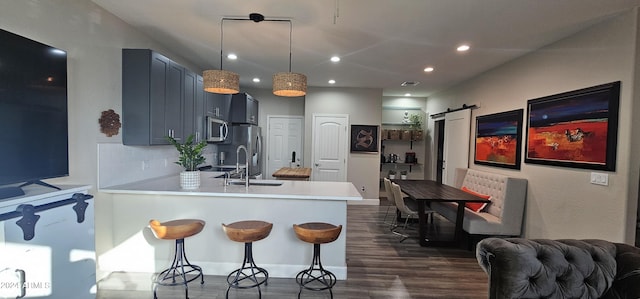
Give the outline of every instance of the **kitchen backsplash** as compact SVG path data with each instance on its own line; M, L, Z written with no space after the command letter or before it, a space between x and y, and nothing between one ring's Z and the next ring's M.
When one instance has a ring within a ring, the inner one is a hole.
M174 163L178 158L178 153L173 146L127 146L115 143L98 143L98 188L102 188L160 177L171 175L177 175L183 169ZM211 164L213 160L213 152L215 149L213 145L209 145L205 149L203 153L207 160L205 164Z

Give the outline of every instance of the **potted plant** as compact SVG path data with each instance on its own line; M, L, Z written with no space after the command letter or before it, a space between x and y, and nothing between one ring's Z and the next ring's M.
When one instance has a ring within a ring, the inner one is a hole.
M402 180L406 180L407 178L407 172L406 170L402 170L400 173L401 178Z
M169 136L166 137L169 142L176 147L179 154L178 161L175 163L183 167L184 171L180 173L180 186L184 189L197 189L200 185L200 172L197 167L206 161L202 153L203 149L208 145L205 141L198 143L193 143L194 136L193 134L188 136L183 144L178 143L175 139Z
M396 171L394 170L389 170L388 173L389 179L395 179Z
M423 120L422 121L422 116L418 114L411 114L409 117L410 128L412 131L412 140L422 140L423 136L422 124Z

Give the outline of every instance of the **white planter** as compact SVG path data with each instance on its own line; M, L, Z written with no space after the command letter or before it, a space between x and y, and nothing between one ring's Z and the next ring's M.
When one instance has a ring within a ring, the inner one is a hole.
M407 175L401 175L401 179L404 180L408 179L407 178Z
M198 189L200 185L200 171L184 171L180 173L180 185L182 189Z
M395 179L395 175L390 174L389 177L389 179Z

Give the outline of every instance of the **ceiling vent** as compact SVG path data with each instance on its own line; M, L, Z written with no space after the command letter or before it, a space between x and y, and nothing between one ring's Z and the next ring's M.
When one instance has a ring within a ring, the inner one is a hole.
M419 82L410 81L406 81L402 83L401 86L416 86L421 83Z

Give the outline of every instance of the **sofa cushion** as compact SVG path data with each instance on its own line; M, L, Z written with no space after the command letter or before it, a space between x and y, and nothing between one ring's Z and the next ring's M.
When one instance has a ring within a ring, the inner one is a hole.
M504 226L500 218L485 212L474 212L468 209L465 209L465 215L463 221L463 228L467 233L472 234L495 235L501 235L504 231ZM457 207L457 203L443 202L433 202L431 205L431 209L442 215L444 217L453 221L456 219Z

